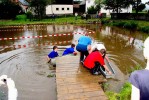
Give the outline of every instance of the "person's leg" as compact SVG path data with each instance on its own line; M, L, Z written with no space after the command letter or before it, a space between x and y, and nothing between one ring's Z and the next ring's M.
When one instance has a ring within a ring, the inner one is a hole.
M99 73L101 68L104 72L105 70L105 68L98 62L96 62L96 65L100 67L98 67L98 71Z
M84 52L80 52L80 61L84 61L84 54L85 56Z
M88 51L84 51L86 52L83 52L85 56L86 57L82 59L87 59L85 58L89 55Z
M91 69L91 73L94 75L99 75L100 73L99 72L100 64L97 62L95 62L95 64L94 68Z
M85 51L84 54L86 57L89 55L88 51Z

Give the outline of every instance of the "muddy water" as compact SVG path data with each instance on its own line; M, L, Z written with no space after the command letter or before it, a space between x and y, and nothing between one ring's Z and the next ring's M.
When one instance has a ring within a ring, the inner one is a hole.
M30 26L25 26L5 28L0 28L0 38L11 38L7 40L0 40L0 75L5 74L12 78L14 80L19 93L18 100L56 100L56 86L54 77L48 79L47 75L55 73L55 71L49 69L49 65L46 62L46 56L52 49L52 45L56 44L60 47L59 51L59 55L61 55L64 49L71 44L71 42L76 43L81 34L85 34L91 30L95 32L94 34L90 32L89 36L95 41L99 41L104 43L107 49L107 53L116 72L116 76L114 80L108 80L110 86L110 90L118 91L120 89L116 87L121 87L124 82L127 81L130 69L132 69L137 66L145 67L145 62L144 58L142 54L142 49L143 41L146 35L142 33L116 28L106 27L99 25L86 25L82 26L64 25L28 25ZM32 38L28 38L34 36L42 36L56 34L68 34L73 32L73 35L67 35L46 37ZM10 39L18 37L22 37L18 39ZM21 38L26 36L27 38Z

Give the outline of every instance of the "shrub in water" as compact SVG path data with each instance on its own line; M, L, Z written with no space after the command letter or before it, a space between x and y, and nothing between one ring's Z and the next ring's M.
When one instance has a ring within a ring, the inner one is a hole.
M149 33L149 26L143 26L145 27L141 27L141 29L140 29L142 32Z
M110 20L108 19L101 19L101 24L105 24L110 23Z
M137 23L133 22L126 22L123 27L129 29L136 29L138 25Z
M126 22L113 22L113 26L122 27L123 27Z

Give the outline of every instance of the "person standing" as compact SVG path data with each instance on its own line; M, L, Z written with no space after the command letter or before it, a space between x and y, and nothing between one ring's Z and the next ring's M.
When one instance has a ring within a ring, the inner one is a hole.
M77 20L78 13L76 11L75 16L75 20Z
M88 54L88 49L91 44L91 38L90 38L87 36L81 36L78 41L78 43L76 47L76 50L80 52L80 62L83 62L84 60L84 56L86 56L87 57L89 53Z
M53 22L55 19L55 14L53 12L52 17Z
M100 11L99 13L99 17L101 20L102 16L102 13Z
M130 84L131 82L132 89L131 96L131 100L149 100L149 52L148 54L149 50L149 36L145 41L144 43L143 54L145 58L146 60L147 58L147 64L146 68L142 70L138 70L131 73L129 80Z

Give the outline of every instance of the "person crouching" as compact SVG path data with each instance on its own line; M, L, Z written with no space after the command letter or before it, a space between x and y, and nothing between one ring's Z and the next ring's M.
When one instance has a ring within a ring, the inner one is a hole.
M106 54L106 53L105 49L100 49L102 50L92 52L88 55L84 61L84 66L89 69L90 69L91 73L95 75L96 74L98 74L100 70L99 71L100 67L101 67L110 74L113 74L111 72L105 64L104 59L104 58Z

